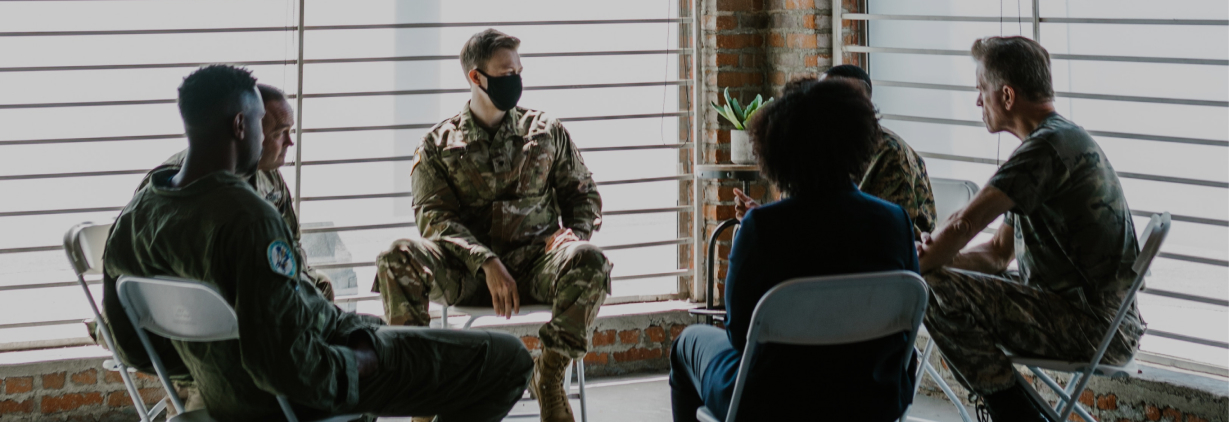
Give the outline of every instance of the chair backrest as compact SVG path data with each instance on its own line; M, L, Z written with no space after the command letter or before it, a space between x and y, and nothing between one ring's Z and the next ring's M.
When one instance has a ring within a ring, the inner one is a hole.
M239 334L236 315L232 307L210 286L196 281L166 277L148 278L128 276L120 276L117 286L119 299L136 326L170 339L185 341L218 341L238 338Z
M939 178L930 178L931 186L936 206L936 224L940 225L947 220L951 214L967 205L980 189L973 181Z
M114 221L101 222L103 223L85 222L74 226L67 231L64 238L64 247L69 260L75 272L79 275L101 274L103 253Z
M1142 280L1148 271L1151 263L1155 256L1159 254L1159 250L1169 231L1171 224L1171 216L1169 212L1165 212L1162 214L1153 214L1148 225L1143 232L1138 241L1142 246L1139 254L1133 266L1139 280ZM1137 285L1136 288L1141 287Z
M926 284L918 274L910 271L884 272L795 279L779 284L767 292L760 300L753 313L748 334L747 348L739 368L727 421L732 421L737 413L738 404L759 344L768 343L803 345L829 345L854 343L882 337L895 333L906 332L910 347L914 342L926 308L928 296ZM911 354L907 354L901 365L907 366Z

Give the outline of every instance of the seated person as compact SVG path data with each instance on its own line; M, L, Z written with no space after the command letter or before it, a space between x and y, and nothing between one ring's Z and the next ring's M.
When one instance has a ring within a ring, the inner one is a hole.
M462 49L460 59L472 96L457 115L438 124L427 133L417 151L411 173L415 217L421 237L398 240L377 258L378 270L373 290L380 292L390 324L428 326L428 301L470 306L493 306L498 315L510 317L524 300L552 305L552 317L539 331L544 353L537 359L530 389L540 404L543 421L574 421L563 387L564 372L572 360L586 355L590 336L598 311L610 291L611 264L600 248L586 241L601 227L601 197L578 149L561 123L545 113L515 106L521 94L519 39L489 28L472 36Z
M182 167L153 172L149 185L137 192L115 222L104 256L104 313L124 363L148 372L152 366L115 293L119 276L169 276L198 280L216 289L233 307L238 318L239 340L211 342L180 342L149 334L170 375L189 374L196 382L209 413L216 420L280 420L283 416L274 394L286 395L299 417L310 419L333 413L364 413L385 416L439 415L442 421L499 421L521 397L532 369L529 354L517 337L495 332L386 328L377 317L343 312L324 298L302 274L303 258L293 241L294 235L276 210L247 183L261 158L263 105L254 79L246 69L213 64L188 75L179 89L179 106L190 145Z
M257 171L248 181L258 194L271 204L277 210L292 232L296 244L300 242L301 231L297 215L293 206L294 199L279 169L284 165L288 148L294 145L290 130L294 127L294 112L285 94L278 88L264 84L257 84L266 112L262 122L264 141ZM324 274L305 264L303 275L331 302L334 298L334 292L331 280ZM148 184L153 173L165 169L182 167L188 150L184 150L168 158L164 163L147 174L138 187L138 191Z
M880 126L881 139L865 169L854 177L860 191L900 206L910 215L916 236L933 231L936 223L935 204L925 164L922 158L895 132ZM867 95L871 95L871 77L861 68L851 65L841 65L833 67L821 75L819 79L839 78L851 78L865 83ZM734 189L736 206L736 217L742 219L747 210L757 207L758 203L739 189ZM787 84L784 90L786 94L815 83L818 79L798 79Z
M734 240L726 284L727 317L725 330L699 324L687 327L671 347L671 380L674 421L693 421L697 407L705 405L720 419L725 419L754 308L762 296L778 283L802 277L898 270L918 271L910 217L901 207L859 191L850 179L860 173L881 139L874 110L863 84L843 78L813 83L766 106L750 123L752 140L763 174L791 197L748 212ZM739 420L896 420L912 400L913 370L900 365L913 350L904 332L856 344L831 346L801 346L767 345L760 353L739 407ZM832 403L817 414L816 399ZM842 321L817 321L813 323L838 324Z
M1119 180L1104 152L1085 130L1055 112L1048 51L1034 41L1023 37L990 37L974 42L971 53L977 62L977 106L982 107L984 124L991 133L1009 132L1023 141L966 207L954 213L934 235L924 235L918 246L921 269L931 290L925 325L960 382L983 399L977 406L985 408L995 421L1043 421L1042 403L1034 403L1022 387L1007 355L1000 348L1015 354L1065 360L1090 361L1136 276L1132 267L1139 252L1133 222ZM1144 328L1134 303L1101 362L1118 365L1132 358ZM961 250L998 216L1007 215L990 242ZM1019 260L1019 275L1005 273L1013 256Z

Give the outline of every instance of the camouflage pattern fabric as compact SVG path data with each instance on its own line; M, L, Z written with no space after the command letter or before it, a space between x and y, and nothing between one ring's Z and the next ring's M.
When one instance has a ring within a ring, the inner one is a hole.
M1023 278L1033 284L1040 284L1048 291L1084 296L1086 300L1095 301L1104 293L1118 293L1128 288L1137 275L1132 267L1139 252L1133 220L1118 178L1106 155L1084 129L1055 113L1042 122L1023 142L988 182L1013 200L1015 207L1008 213L1005 221L1015 229L1015 251Z
M1125 295L1105 294L1098 298L1103 305L1099 307L1090 307L1076 298L1070 298L1020 283L1019 277L1008 275L991 275L943 267L924 276L930 288L929 302L924 321L933 339L961 382L972 391L984 395L1004 390L1014 384L1014 371L1009 359L1000 347L1017 355L1077 361L1087 361L1091 359ZM1135 354L1143 331L1137 308L1133 303L1126 319L1120 326L1101 362L1110 364L1123 364Z
M587 350L591 326L609 290L609 273L612 266L599 248L586 241L574 241L541 255L527 268L509 269L517 284L522 305L534 303L552 303L552 319L538 330L544 348L557 351L574 358L581 358ZM464 306L491 306L491 298L486 286L484 274L470 275L460 261L450 258L435 241L419 238L397 240L389 250L378 256L376 286L380 292L389 322L393 325L427 326L430 321L428 306L430 301Z
M936 209L930 182L924 162L910 146L895 133L881 126L882 142L878 150L869 163L861 181L857 186L861 191L900 206L906 211L914 225L915 238L920 238L921 233L934 231L936 222Z
M424 241L405 239L396 242L380 259L380 269L373 290L383 293L386 315L393 323L425 325L425 297L437 298L451 305L490 302L481 265L489 259L498 257L517 281L522 295L554 306L554 320L543 329L543 345L575 356L582 351L592 317L577 317L594 312L601 303L596 292L609 293L609 262L596 247L582 241L546 254L545 243L558 229L569 228L583 241L601 228L601 198L582 157L561 123L541 112L520 107L509 110L493 135L473 120L468 103L461 112L430 129L417 151L411 172L414 207L417 226ZM584 329L577 329L577 321L584 322Z
M306 256L305 252L301 249L301 230L296 212L293 207L293 198L280 170L258 170L249 182L259 195L272 205L279 213L293 234L294 244L299 247L301 255ZM327 275L307 266L302 273L321 293L328 301L333 301L335 297L333 284ZM139 186L137 192L149 184L152 174L157 171L170 168L178 169L182 166L187 154L187 149L171 156L158 167L146 174Z

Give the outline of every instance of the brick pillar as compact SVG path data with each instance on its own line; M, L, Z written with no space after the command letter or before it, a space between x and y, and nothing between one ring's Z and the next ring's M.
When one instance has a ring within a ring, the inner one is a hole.
M708 106L709 100L724 105L723 92L729 87L731 96L745 104L761 94L765 99L779 96L785 83L795 78L814 76L831 66L831 17L829 0L702 0L704 9L702 22L705 36L703 47L706 103L699 105L704 113L706 131L700 145L703 151L702 164L730 164L730 131L734 127ZM696 247L705 254L704 244L720 222L734 216L733 188L742 186L741 182L733 180L704 180L701 187L703 210L704 237ZM733 231L726 231L718 242L718 280L724 279L726 263ZM769 186L763 181L754 183L749 194L762 202L771 202ZM697 291L704 290L704 277L692 284ZM692 298L703 297L697 293Z
M843 45L866 45L868 29L867 27L868 21L858 21L844 20L842 25ZM843 53L842 58L842 63L855 65L864 68L869 72L869 53ZM842 13L865 13L867 9L864 4L866 0L842 0Z

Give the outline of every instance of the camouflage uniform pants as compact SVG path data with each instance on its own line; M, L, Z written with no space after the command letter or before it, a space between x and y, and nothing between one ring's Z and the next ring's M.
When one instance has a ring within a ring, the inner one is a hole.
M1112 295L1102 296L1102 306L1094 307L1059 295L1022 284L1011 276L997 276L943 267L924 276L930 288L929 302L924 321L934 341L962 383L972 391L984 395L1004 390L1014 383L1014 370L1008 357L999 347L1016 355L1077 361L1091 360L1122 300ZM1123 364L1135 354L1142 328L1137 309L1133 306L1120 327L1103 358L1102 363Z
M593 322L609 290L610 262L598 247L586 241L568 242L560 247L530 260L527 269L508 267L510 273L516 281L522 304L545 303L552 305L552 319L538 331L544 348L562 353L573 358L579 358L586 353ZM430 321L428 301L442 302L449 305L490 306L491 300L484 273L470 274L463 263L447 255L434 241L417 238L399 240L377 258L378 270L373 290L381 293L386 316L392 325L427 326Z

